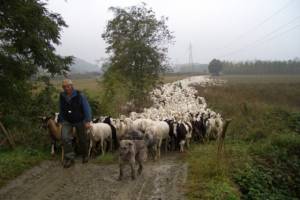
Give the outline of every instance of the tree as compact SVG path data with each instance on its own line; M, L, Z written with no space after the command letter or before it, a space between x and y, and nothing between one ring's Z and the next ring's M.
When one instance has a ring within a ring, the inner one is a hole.
M156 84L160 73L164 72L167 68L167 45L172 41L173 37L166 24L167 18L156 19L154 11L151 9L146 8L146 4L144 3L139 6L134 6L125 8L111 7L110 9L114 14L114 18L108 22L106 29L102 36L108 45L106 52L110 55L109 60L110 66L106 71L104 77L111 77L112 74L117 74L123 76L121 84L129 86L129 95L130 99L137 100L143 98L146 93ZM104 78L104 82L109 80Z
M69 69L69 65L72 61L72 57L63 57L55 53L55 45L60 45L60 32L63 27L68 27L59 14L50 12L45 8L45 4L39 0L0 0L0 89L0 111L5 116L11 115L22 116L30 109L28 105L31 103L32 91L32 78L38 74L39 70L43 70L51 75L62 74Z
M222 64L220 60L214 59L209 63L208 68L209 72L214 75L219 75L219 74L222 70Z

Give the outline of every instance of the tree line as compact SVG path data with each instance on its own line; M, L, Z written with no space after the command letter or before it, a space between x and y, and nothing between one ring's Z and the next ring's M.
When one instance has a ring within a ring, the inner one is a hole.
M208 68L210 73L217 75L220 73L227 74L282 74L300 74L300 62L298 59L282 61L264 61L260 60L250 61L240 62L222 61L215 59L213 59L210 63Z

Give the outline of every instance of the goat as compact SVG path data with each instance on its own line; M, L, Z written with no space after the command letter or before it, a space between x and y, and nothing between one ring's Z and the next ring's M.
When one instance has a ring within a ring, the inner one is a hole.
M50 137L51 141L51 155L53 156L55 155L55 151L57 144L57 142L61 142L61 134L62 126L61 124L56 122L58 115L58 113L55 113L55 119L52 119L52 117L45 117L47 116L40 117L38 118L42 119L43 125L44 128L48 130L48 133ZM74 139L73 138L73 142L76 146L77 142L77 137L75 132L75 128L73 128L71 133ZM61 158L62 163L64 160L64 149L62 144L61 147L61 153L62 151Z
M207 129L206 137L206 141L213 140L217 139L218 138L218 134L219 136L223 130L223 121L221 117L217 117L215 118L209 118L206 122L206 131Z
M61 133L62 125L56 122L55 121L52 117L48 117L42 116L44 117L39 117L42 119L43 123L43 127L47 129L51 140L51 155L54 156L55 154L55 150L57 141L61 141Z
M180 122L174 122L173 125L173 129L175 137L175 147L178 148L179 146L179 151L182 152L184 151L184 146L186 142L186 137L188 133L188 130L185 124L184 126L184 123Z

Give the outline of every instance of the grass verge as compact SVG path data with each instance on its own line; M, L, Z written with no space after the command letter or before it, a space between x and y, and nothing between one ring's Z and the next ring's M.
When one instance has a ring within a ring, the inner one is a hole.
M6 150L4 150L0 152L0 187L4 186L9 181L13 179L23 173L25 170L30 168L36 165L42 161L50 158L49 156L49 152L46 153L46 152L39 150L32 149L30 148L19 147L12 151L10 150L4 151Z
M116 164L118 161L118 157L117 153L107 153L104 155L100 155L96 157L96 158L92 160L93 163L100 164Z

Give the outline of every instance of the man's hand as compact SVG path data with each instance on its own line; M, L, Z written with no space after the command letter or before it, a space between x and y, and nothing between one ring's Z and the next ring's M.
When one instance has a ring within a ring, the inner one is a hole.
M91 123L90 122L86 122L85 124L85 128L88 129L92 128L91 127Z

